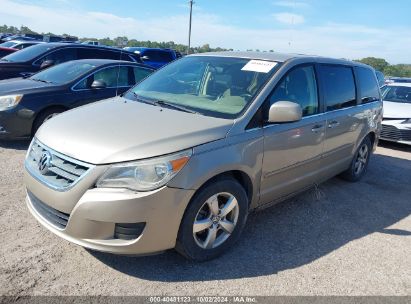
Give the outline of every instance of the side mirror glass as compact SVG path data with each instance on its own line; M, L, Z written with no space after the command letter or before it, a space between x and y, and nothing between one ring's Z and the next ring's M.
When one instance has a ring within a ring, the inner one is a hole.
M107 87L107 85L104 81L100 80L94 80L92 84L91 83L91 88L94 89L102 89Z
M41 64L40 68L41 70L45 69L54 65L56 63L52 60L46 60Z
M279 101L273 104L272 104L269 110L268 122L273 123L293 122L298 121L302 119L302 109L300 105L294 102L286 101Z

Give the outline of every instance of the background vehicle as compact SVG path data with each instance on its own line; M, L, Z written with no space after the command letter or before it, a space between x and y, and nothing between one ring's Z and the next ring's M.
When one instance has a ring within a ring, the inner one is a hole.
M380 138L383 140L392 141L401 143L411 145L411 83L392 83L387 85L383 93L384 110L381 135Z
M181 57L181 54L171 49L154 48L136 47L126 47L123 49L139 54L142 61L146 64L155 68L159 68L168 63L177 59Z
M16 40L11 40L0 44L0 47L4 47L13 48L19 50L32 46L36 44L45 43L41 41L28 41L22 40L24 41Z
M4 57L17 51L18 51L17 49L2 47L0 45L0 58Z
M134 62L141 62L138 55L133 53L118 49L103 47L90 46L81 44L55 43L41 43L4 57L0 59L0 80L5 79L24 76L24 74L30 73L34 73L42 69L61 63L68 61L80 59L105 59L122 60Z
M146 254L174 248L190 259L200 261L213 258L227 251L241 236L249 210L278 202L338 174L350 181L358 181L365 174L370 156L377 143L382 120L382 101L374 69L360 63L317 57L269 53L222 52L187 56L158 70L119 98L95 103L62 114L50 120L39 129L29 149L26 164L27 206L35 218L49 230L70 241L95 250L127 254ZM64 167L73 174L65 178ZM96 118L92 121L85 120L91 115Z
M92 45L97 46L101 46L100 42L96 41L89 40L81 42L81 44Z
M4 131L0 134L0 138L11 139L28 138L32 136L45 120L63 111L103 99L109 98L123 93L152 72L152 68L140 64L123 61L95 59L86 59L63 63L38 73L27 79L13 79L5 81L0 81L0 121ZM4 99L13 99L8 107L2 106Z
M403 77L390 77L386 80L386 84L393 83L411 83L411 78Z

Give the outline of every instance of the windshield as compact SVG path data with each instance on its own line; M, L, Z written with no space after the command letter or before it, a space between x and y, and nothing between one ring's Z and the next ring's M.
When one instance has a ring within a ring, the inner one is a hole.
M36 74L29 78L33 80L40 81L57 84L65 84L75 80L80 76L87 73L97 66L89 63L84 63L80 61L71 61L69 62L63 63L47 69Z
M205 115L224 118L235 118L249 105L255 96L275 71L277 62L254 60L241 58L201 56L190 56L177 60L156 72L136 86L125 97L133 99L133 94L148 99L174 104Z
M6 47L10 48L18 44L16 42L8 41L6 42L2 43L1 42L0 47Z
M34 59L40 55L53 48L53 46L46 43L44 44L38 44L28 48L23 49L17 52L11 54L2 58L0 61L15 62L25 62Z
M407 103L411 103L411 87L401 86L387 86L387 87L383 93L383 100L393 102Z

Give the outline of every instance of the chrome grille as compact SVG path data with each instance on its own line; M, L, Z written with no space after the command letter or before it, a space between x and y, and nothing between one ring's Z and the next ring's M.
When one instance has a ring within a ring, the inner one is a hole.
M380 137L383 139L391 140L396 141L402 141L400 140L407 141L411 141L411 130L401 129L396 128L395 126L387 125L382 125L382 129Z
M85 175L91 167L91 165L84 163L66 156L54 151L41 143L38 140L34 139L30 146L25 163L27 170L38 180L49 187L59 191L64 191L69 189ZM46 169L42 170L40 168L40 164L42 157L46 152L50 157L49 163L47 163Z

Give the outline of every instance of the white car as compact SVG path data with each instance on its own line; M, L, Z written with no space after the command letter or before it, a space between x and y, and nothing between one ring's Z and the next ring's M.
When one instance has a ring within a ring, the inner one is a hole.
M393 83L387 85L383 91L383 104L384 110L381 136L380 134L380 139L390 141L411 145L411 83Z

